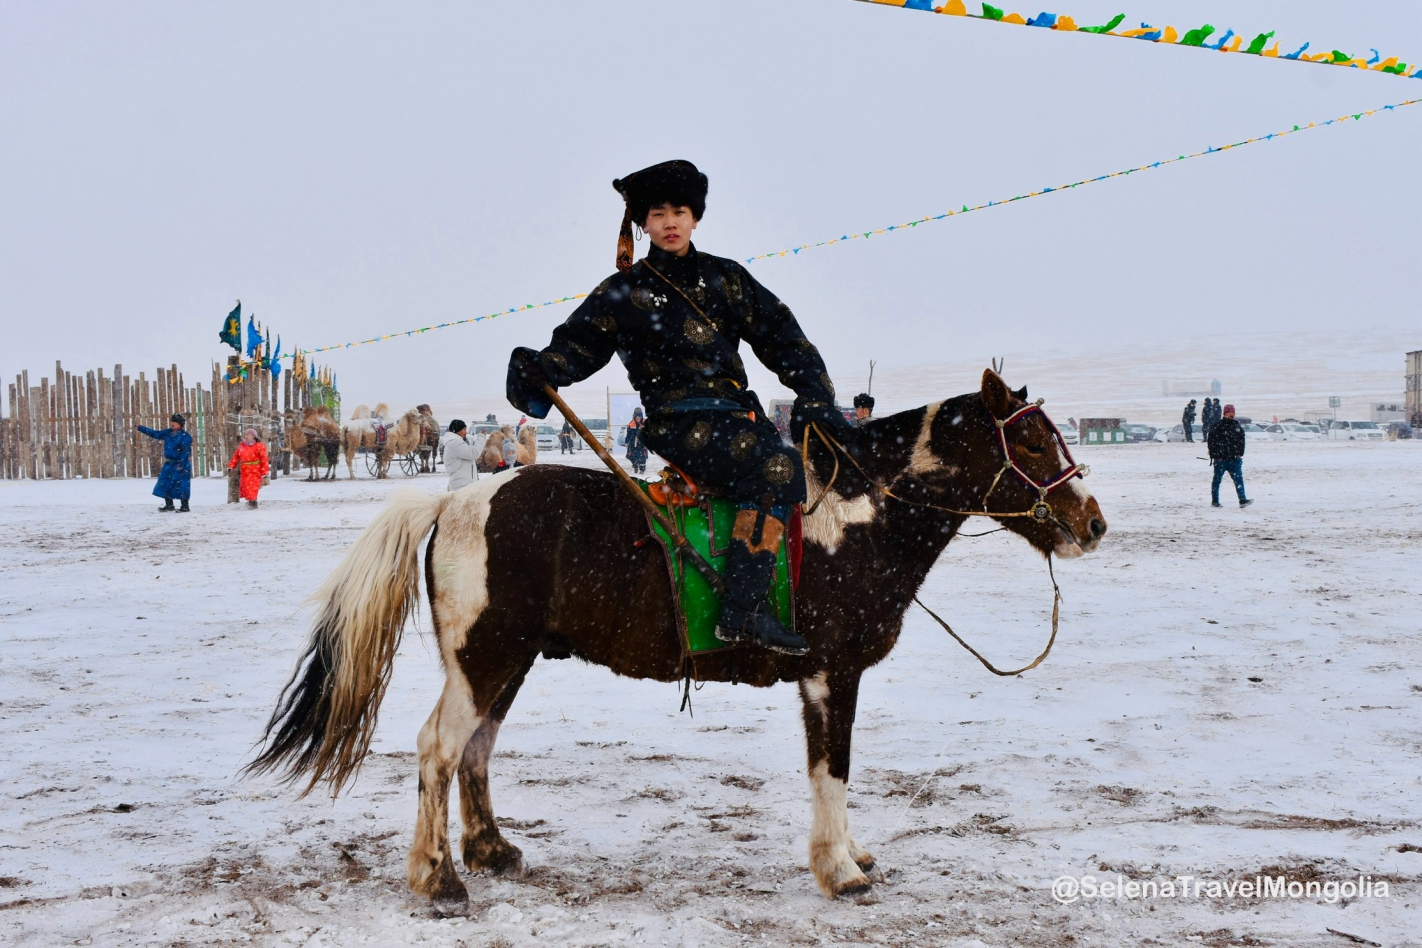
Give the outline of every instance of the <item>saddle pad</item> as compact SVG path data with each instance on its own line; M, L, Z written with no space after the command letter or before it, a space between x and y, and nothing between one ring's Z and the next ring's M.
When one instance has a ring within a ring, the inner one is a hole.
M715 636L715 629L720 613L720 600L700 572L675 552L675 546L665 531L648 516L649 525L666 555L679 628L686 646L692 654L730 647ZM719 574L725 574L725 554L739 506L735 501L702 495L697 505L661 510ZM794 630L794 595L790 551L786 544L791 535L798 536L798 507L777 553L774 577L767 599L779 620L789 629ZM638 480L638 486L648 493L649 483Z

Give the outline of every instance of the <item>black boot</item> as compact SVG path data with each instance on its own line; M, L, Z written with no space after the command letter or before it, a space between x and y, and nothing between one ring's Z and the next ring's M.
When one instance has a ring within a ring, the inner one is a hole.
M777 619L767 598L776 562L779 540L784 524L762 512L743 510L737 518L737 533L751 533L750 539L734 535L727 550L725 581L727 589L716 631L719 640L730 643L752 643L771 650L791 655L806 655L810 647L804 638L786 629ZM773 532L775 541L770 548L751 552L751 546L759 547L765 532ZM745 530L743 521L755 523L753 530Z
M183 499L181 502L181 506L179 507L178 512L190 512L189 500Z
M159 512L176 512L172 498L165 499L165 505L159 508Z

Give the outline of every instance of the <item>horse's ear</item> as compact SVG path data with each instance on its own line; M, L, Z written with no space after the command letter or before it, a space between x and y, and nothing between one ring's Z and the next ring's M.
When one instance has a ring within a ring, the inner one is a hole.
M1024 386L1012 393L1015 398L1021 401L1026 402L1028 399L1028 390L1026 386Z
M998 374L991 369L985 369L982 379L981 395L985 405L992 416L997 419L1006 418L1011 412L1011 393L1006 384Z

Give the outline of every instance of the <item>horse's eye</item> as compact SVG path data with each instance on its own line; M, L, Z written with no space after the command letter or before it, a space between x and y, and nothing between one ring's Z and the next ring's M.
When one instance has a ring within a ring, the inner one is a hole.
M1044 446L1040 443L1031 443L1026 446L1026 451L1033 456L1042 456L1045 452Z

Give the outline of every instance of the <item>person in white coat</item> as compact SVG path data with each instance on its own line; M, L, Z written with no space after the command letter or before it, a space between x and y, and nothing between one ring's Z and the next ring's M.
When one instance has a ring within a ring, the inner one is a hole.
M477 480L475 464L478 451L467 439L467 426L462 420L454 419L450 424L447 432L441 440L444 462L449 476L447 490L455 491Z

